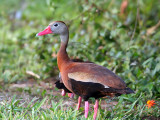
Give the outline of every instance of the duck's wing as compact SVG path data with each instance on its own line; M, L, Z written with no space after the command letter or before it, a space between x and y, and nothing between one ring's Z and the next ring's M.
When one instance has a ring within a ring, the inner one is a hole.
M124 89L126 88L126 85L124 81L118 76L114 73L108 69L102 66L92 63L74 63L68 67L67 71L68 77L69 79L73 79L73 80L82 82L97 83L104 86L105 88L109 88Z

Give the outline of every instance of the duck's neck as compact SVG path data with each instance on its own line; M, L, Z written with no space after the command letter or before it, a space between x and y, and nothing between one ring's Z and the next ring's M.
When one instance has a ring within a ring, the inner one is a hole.
M70 60L66 51L66 50L68 43L69 37L69 33L68 32L62 35L60 35L61 43L60 49L57 56L57 61L58 67L61 73L62 67L63 66L67 64L68 61L69 63L69 59Z

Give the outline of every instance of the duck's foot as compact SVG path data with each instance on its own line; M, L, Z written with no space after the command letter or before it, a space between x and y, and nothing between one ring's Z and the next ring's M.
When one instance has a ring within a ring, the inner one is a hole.
M61 95L64 96L66 95L66 92L62 89Z
M70 98L74 98L74 94L72 93L68 93L68 95Z

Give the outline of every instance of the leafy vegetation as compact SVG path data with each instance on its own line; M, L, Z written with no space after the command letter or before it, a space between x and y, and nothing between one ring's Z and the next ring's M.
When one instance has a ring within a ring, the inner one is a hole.
M59 37L50 35L44 36L39 38L35 37L36 33L44 29L50 22L58 20L66 22L70 30L70 40L67 51L71 58L78 58L91 61L104 66L112 70L122 78L127 83L128 87L132 88L137 94L119 96L115 101L119 101L117 105L113 106L109 109L100 109L98 116L98 119L143 119L145 116L158 118L160 114L160 86L160 35L160 8L158 0L146 0L128 1L128 4L124 3L128 0L121 0L117 1L113 0L68 0L45 0L47 1L31 0L22 1L20 0L7 0L3 1L1 0L0 3L0 59L0 89L1 93L12 92L10 89L13 84L17 84L34 79L38 85L43 81L47 81L47 78L56 77L58 72L56 57L60 43ZM30 98L30 102L25 102L17 96L11 96L12 100L0 98L0 118L5 119L84 119L84 116L82 115L83 109L76 111L71 107L66 109L61 103L67 100L57 95L53 97L52 94L47 94L46 90L42 85L37 87L26 87L14 90L21 94L25 92L32 96L39 96L40 99L36 101L34 98ZM146 101L154 98L156 105L149 109L146 106ZM47 100L50 101L51 107L46 109L42 108ZM41 77L39 78L30 76L27 71L31 71ZM90 114L88 119L92 119L93 113ZM55 102L56 98L61 99L59 102ZM53 81L49 85L53 86ZM5 96L4 94L0 94L1 96Z

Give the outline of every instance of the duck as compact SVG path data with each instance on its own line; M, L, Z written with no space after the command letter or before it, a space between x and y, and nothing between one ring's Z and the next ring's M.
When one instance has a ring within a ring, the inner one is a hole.
M84 100L85 104L85 112L84 114L86 119L88 117L89 107L89 103L88 101L90 97L95 98L94 112L93 119L96 120L99 104L99 99L106 96L119 96L123 94L130 94L135 92L127 86L125 82L120 77L110 70L103 66L94 63L76 62L72 61L69 57L67 51L66 51L69 40L69 30L66 24L62 21L55 21L51 23L44 29L44 30L36 34L36 36L42 36L48 34L54 34L52 35L58 34L60 37L61 42L59 52L58 50L57 58L57 62L58 66L64 86L71 92L79 96Z

